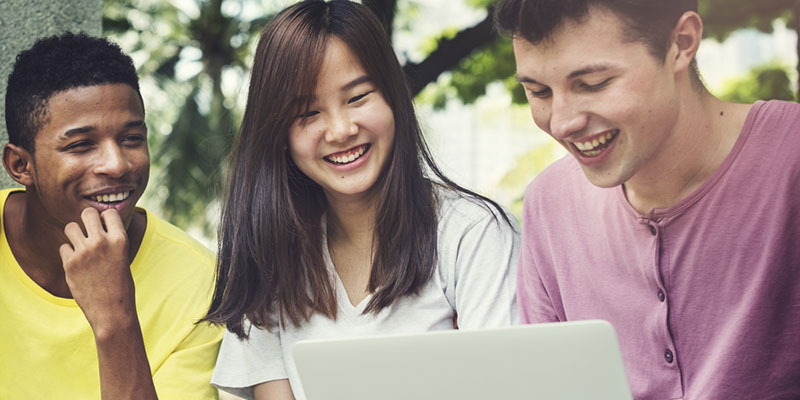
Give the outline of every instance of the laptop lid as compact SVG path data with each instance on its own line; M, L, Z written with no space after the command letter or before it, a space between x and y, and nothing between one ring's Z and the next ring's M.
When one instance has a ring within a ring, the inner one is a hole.
M632 399L616 335L609 322L597 320L518 326L494 329L463 331L439 331L416 334L345 339L301 341L293 346L293 356L307 400L364 400L455 399L464 400L509 399Z

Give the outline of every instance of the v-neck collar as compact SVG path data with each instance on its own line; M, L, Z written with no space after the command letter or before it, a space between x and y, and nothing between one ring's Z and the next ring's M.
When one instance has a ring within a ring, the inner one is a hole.
M364 310L374 294L370 293L356 305L352 304L345 288L337 271L336 270L329 250L327 238L327 213L323 215L321 222L322 242L322 248L323 260L329 273L333 277L338 309L352 319L361 319L368 316L363 314Z

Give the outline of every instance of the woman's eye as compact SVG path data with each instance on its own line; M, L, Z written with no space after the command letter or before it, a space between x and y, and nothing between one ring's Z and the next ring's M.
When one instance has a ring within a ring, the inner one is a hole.
M374 91L369 91L351 98L348 100L348 104L356 102L362 99L369 94L373 92Z
M295 118L302 119L306 119L314 116L320 113L317 111L307 111L297 115L297 117Z

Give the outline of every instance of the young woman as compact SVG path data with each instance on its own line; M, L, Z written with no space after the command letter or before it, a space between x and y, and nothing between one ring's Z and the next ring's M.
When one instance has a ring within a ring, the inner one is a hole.
M207 320L228 325L212 383L228 391L249 398L304 398L291 355L291 345L302 339L417 332L444 329L494 327L516 323L515 276L519 241L517 223L493 202L456 185L439 172L425 146L402 71L379 21L363 6L349 1L303 1L284 10L266 27L257 47L245 115L233 154L230 181L221 222L217 285ZM426 177L426 168L437 178L437 183Z

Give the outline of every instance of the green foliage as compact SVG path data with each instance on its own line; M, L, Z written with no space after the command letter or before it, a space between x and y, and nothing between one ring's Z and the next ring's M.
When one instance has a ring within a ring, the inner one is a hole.
M396 31L408 31L413 29L414 21L420 17L421 13L420 6L418 1L412 1L400 1L397 6L398 8L395 14L395 18L393 26Z
M486 8L492 5L497 1L495 0L465 0L467 4L475 8Z
M796 98L791 88L792 85L788 74L787 67L778 63L773 62L752 68L746 76L726 82L725 87L722 92L721 98L727 101L742 103L752 103L758 100L767 100L774 99L792 101Z
M251 46L267 20L271 17L270 13L253 20L223 13L223 0L196 0L179 8L172 2L145 0L107 0L104 4L104 28L111 39L120 42L124 50L136 60L143 85L152 154L153 175L145 202L154 202L166 219L185 229L198 229L208 236L212 236L217 217L213 211L219 195L223 162L233 140L238 112L232 108L239 93L223 90L225 78L235 80L227 87L244 87Z
M531 150L517 158L515 164L503 177L494 190L500 197L511 197L513 200L510 205L510 209L520 222L522 219L522 214L524 191L530 181L548 166L566 154L566 150L555 140L550 140L545 143L532 148Z
M174 224L185 227L196 226L204 230L204 234L211 235L211 223L200 216L208 215L207 208L218 198L221 181L221 167L230 147L231 138L235 128L229 112L223 108L221 114L211 118L200 111L201 107L196 103L200 86L195 86L194 91L185 98L185 103L180 109L180 113L173 127L173 131L160 145L155 154L164 172L156 184L167 187L169 195L162 204L162 211ZM173 188L180 190L169 190Z
M429 90L427 90L417 99L431 104L437 109L443 109L449 99L457 99L465 104L471 104L481 97L486 94L486 87L491 83L501 81L509 91L515 104L525 104L527 100L522 87L514 78L516 68L511 41L506 38L498 38L491 44L475 51Z
M521 86L513 78L516 68L513 52L510 40L501 38L485 48L475 52L461 63L452 73L451 83L455 90L456 95L466 104L471 104L486 93L486 86L490 83L497 81L503 81L509 91ZM525 103L524 92L522 98L514 97L515 102Z
M772 33L772 23L779 18L789 21L792 16L792 10L797 4L796 0L699 0L699 12L704 21L704 34L722 41L733 31L743 28L751 27L766 33Z
M443 30L439 35L425 39L420 46L420 51L427 55L428 55L437 49L441 40L446 39L451 39L457 35L459 31L456 27L450 27Z
M777 19L781 19L800 34L800 27L797 23L800 19L800 2L792 0L699 0L699 11L705 22L705 35L721 41L725 39L732 31L743 28L754 28L766 33L772 33L773 24ZM781 89L783 79L788 77L776 70L771 72L761 71L761 79L770 86L762 88L752 88L728 89L727 92L738 90L743 93L735 94L731 93L729 99L736 101L755 98L785 98L787 93L791 93L791 89L785 90ZM800 72L800 64L794 67ZM790 83L785 87L797 86ZM792 100L796 98L791 97L785 99ZM800 56L800 48L797 55Z

